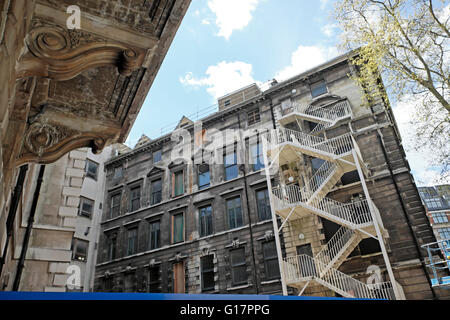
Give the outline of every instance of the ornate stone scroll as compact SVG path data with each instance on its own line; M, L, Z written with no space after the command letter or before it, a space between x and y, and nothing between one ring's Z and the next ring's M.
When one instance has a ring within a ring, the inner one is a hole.
M144 54L142 50L129 47L119 43L106 40L81 31L73 31L69 32L62 28L57 26L37 26L30 31L26 38L26 42L29 52L21 58L17 71L20 78L32 76L38 76L45 77L57 80L68 80L73 78L85 70L100 66L115 65L123 76L129 76L142 65Z

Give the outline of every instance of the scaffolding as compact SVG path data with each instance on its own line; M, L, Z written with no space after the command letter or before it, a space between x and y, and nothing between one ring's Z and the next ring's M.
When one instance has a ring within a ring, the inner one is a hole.
M384 299L405 299L400 285L396 282L386 250L384 240L386 233L378 210L370 197L366 183L367 170L357 144L351 132L328 140L320 135L324 130L334 127L342 120L352 118L352 110L348 100L344 99L324 106L318 106L294 104L289 108L285 108L277 119L277 128L270 131L263 137L265 168L272 212L272 216L283 290L283 294L287 295L287 286L297 288L301 296L311 281L320 284L344 297L353 298ZM312 214L339 224L340 228L315 257L305 254L283 257L281 252L280 233L288 221L293 221ZM373 284L364 283L337 270L361 240L369 237L374 238L379 242L390 281ZM356 168L366 198L349 203L342 203L326 197L345 172L354 171ZM292 176L286 180L281 169L284 165L299 161L305 154L324 161L308 181L296 181ZM317 124L309 133L286 128L285 125L294 122L298 124L305 120ZM272 177L278 177L279 185L272 187ZM278 225L277 216L281 218L281 226Z
M445 289L450 289L450 276L441 276L437 273L441 270L450 270L450 239L447 239L439 241L423 245L422 244L422 248L426 249L428 253L429 262L427 265L432 271L434 278L431 278L431 285L434 287L439 287ZM436 257L436 254L440 254L438 253L442 254L443 259Z

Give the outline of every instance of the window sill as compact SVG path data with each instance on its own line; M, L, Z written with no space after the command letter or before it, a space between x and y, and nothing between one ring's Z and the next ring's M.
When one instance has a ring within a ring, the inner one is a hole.
M244 289L251 287L252 287L252 284L246 284L244 285L236 286L228 288L227 287L227 291L232 291Z
M281 281L281 279L277 278L279 279L276 279L264 281L261 282L261 285L267 285L276 283L280 283Z

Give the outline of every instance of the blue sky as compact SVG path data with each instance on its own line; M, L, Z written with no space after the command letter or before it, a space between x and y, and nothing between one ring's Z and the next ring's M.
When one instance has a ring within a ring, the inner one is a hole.
M339 30L329 16L333 6L333 0L193 0L184 18L131 131L126 143L132 148L142 134L155 138L173 128L183 115L189 116L210 107L207 111L214 111L217 98L227 93L254 82L262 83L273 79L282 80L311 68L338 55ZM411 151L408 156L416 178L426 185L431 174L422 154ZM402 133L410 134L407 127L408 117L405 117L402 108L403 116L398 122Z

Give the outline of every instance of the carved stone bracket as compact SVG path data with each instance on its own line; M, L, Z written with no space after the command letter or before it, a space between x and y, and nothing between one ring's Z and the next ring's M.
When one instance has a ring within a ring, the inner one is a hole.
M66 153L77 148L86 147L91 147L94 153L100 152L106 144L107 138L95 135L91 133L85 133L71 129L61 125L54 124L42 119L38 119L26 128L22 149L15 165L19 166L27 162L48 163L54 162Z
M26 41L29 52L22 57L17 70L19 78L34 76L38 76L45 77L57 80L68 80L73 78L85 70L101 66L105 66L109 65L116 66L122 75L128 76L142 65L145 53L141 50L103 39L84 33L69 32L62 28L57 26L38 26L31 30L27 36ZM80 41L80 33L88 40Z

